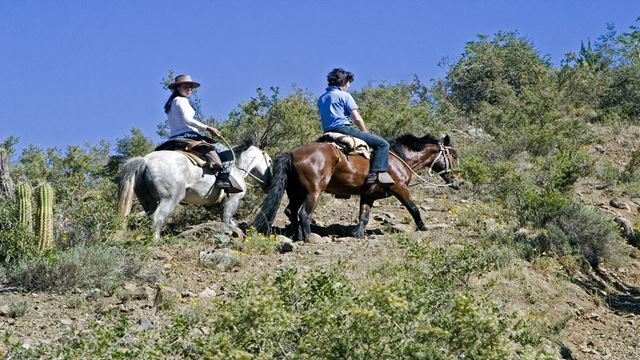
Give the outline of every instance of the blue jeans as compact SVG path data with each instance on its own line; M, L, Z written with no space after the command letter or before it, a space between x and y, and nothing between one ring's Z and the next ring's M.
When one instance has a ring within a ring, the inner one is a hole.
M383 138L368 132L364 132L358 129L348 126L336 128L327 131L342 133L340 134L349 135L358 138L366 142L372 149L371 167L370 172L386 172L388 169L388 164L389 150L390 146L388 142Z

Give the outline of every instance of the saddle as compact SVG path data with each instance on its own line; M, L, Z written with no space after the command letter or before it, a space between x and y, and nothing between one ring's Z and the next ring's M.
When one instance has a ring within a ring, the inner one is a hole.
M362 156L367 159L370 159L371 151L367 143L360 139L355 137L334 132L327 132L315 141L320 142L330 143L345 154L348 155L358 155Z
M197 140L186 138L179 137L168 140L156 147L154 151L163 151L161 150L177 151L186 155L195 166L205 167L210 160L212 168L217 169L222 168L222 162L231 161L233 158L232 150L228 150L220 153L216 152L215 148L213 144L203 140Z

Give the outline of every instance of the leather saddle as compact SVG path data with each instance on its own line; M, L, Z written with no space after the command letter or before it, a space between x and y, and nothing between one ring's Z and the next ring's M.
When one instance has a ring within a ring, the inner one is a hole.
M228 150L223 152L217 153L213 144L203 140L198 140L178 137L176 138L170 139L156 147L154 151L160 151L165 150L184 152L196 166L204 167L210 160L213 168L222 168L222 162L231 161L233 160L232 150Z

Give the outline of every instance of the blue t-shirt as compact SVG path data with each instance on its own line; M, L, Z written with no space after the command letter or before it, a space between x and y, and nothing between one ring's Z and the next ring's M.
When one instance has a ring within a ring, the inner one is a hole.
M336 128L346 126L351 126L352 122L349 116L352 111L359 108L351 95L338 86L331 86L326 88L326 92L320 96L317 103L321 119L323 131L329 131Z

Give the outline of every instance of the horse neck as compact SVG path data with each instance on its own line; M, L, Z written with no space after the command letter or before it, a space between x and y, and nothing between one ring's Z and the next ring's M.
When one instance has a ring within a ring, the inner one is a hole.
M240 154L237 162L239 167L243 170L245 170L243 176L247 176L253 169L257 164L257 155L252 156L253 151L249 148Z
M434 161L439 150L438 144L429 144L421 151L412 151L406 148L404 149L406 157L404 160L412 169L416 171L424 168L432 164L430 163Z

